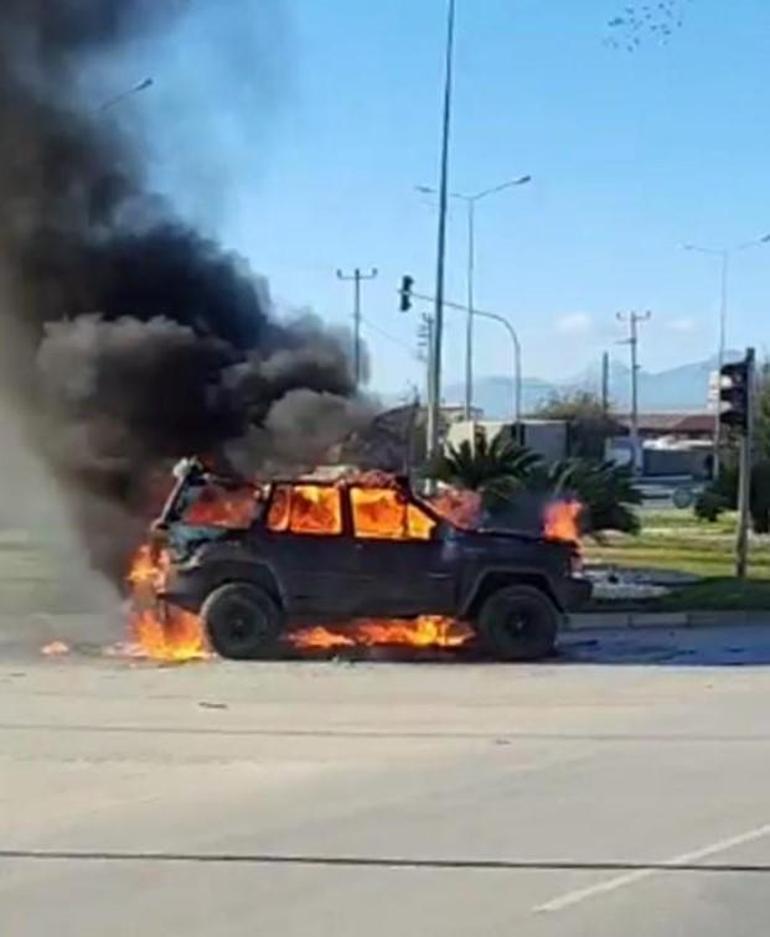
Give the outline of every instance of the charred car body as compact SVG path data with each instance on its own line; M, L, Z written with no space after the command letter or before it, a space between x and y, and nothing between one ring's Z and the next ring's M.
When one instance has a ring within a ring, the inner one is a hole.
M289 628L363 618L415 618L425 615L448 616L471 624L484 650L502 660L534 660L551 653L562 616L587 600L591 586L576 573L580 559L575 545L524 532L460 528L413 494L405 481L393 479L387 484L294 479L257 486L209 475L197 460L187 460L177 468L177 483L156 525L165 542L170 562L161 600L201 615L212 647L223 656L238 659L271 656Z

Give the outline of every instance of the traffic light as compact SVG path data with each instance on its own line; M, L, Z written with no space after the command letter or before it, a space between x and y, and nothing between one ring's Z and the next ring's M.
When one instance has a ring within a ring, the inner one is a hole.
M410 310L412 306L412 291L414 282L414 278L406 274L402 279L402 282L400 290L400 312L406 312Z
M724 425L738 430L744 434L748 429L750 378L750 365L748 358L741 361L724 365L720 371L720 422Z

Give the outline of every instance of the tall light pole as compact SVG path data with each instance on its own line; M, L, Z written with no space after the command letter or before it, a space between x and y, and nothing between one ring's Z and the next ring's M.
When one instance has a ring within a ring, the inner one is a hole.
M732 255L750 248L770 243L770 233L763 237L728 248L717 248L705 247L689 243L682 245L684 250L705 254L720 259L721 277L718 350L717 359L717 370L719 374L725 362L728 304L729 271ZM714 430L713 471L714 478L718 478L720 470L722 428L718 402L715 413Z
M525 175L472 194L452 193L451 197L465 202L467 210L467 240L468 248L467 271L467 299L465 377L465 391L464 414L466 420L472 419L473 403L473 343L475 298L474 294L475 262L475 210L478 202L488 197L514 187L528 184L533 178L529 175ZM417 190L426 194L436 194L435 190L426 186L418 186Z
M437 241L435 308L432 339L432 364L430 380L428 408L427 447L429 459L437 456L439 449L443 325L448 194L449 152L451 123L456 0L448 0L447 18L441 154L439 192L439 211Z

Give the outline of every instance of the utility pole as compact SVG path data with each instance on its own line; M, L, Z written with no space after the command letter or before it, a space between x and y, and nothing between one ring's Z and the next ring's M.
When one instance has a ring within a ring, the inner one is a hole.
M608 352L604 352L602 358L602 373L601 392L602 412L606 418L609 413L609 367L610 361Z
M624 343L630 345L631 367L631 435L632 439L634 472L638 472L642 466L639 432L638 391L638 375L639 371L638 356L638 324L649 320L651 316L650 310L641 315L632 311L626 316L622 313L617 313L618 320L629 324L629 338Z
M428 414L428 459L435 458L439 452L442 352L445 275L450 133L451 129L453 69L456 0L448 0L444 94L443 99L442 138L440 170L435 307L433 326L429 403Z
M755 402L755 349L748 348L745 360L745 427L741 440L738 503L738 528L736 540L736 576L741 579L746 579L747 569L748 539L752 466L752 443Z
M433 378L432 379L433 369L432 363L434 332L434 322L432 316L424 313L421 318L420 324L418 328L418 344L419 354L423 362L426 366L426 390L428 403L430 403L430 397Z
M354 324L354 375L356 387L360 386L362 379L361 332L361 281L372 280L378 276L377 268L372 268L371 273L367 275L362 274L360 268L355 268L353 275L344 275L341 270L337 270L337 276L341 281L354 282L354 310L353 314Z

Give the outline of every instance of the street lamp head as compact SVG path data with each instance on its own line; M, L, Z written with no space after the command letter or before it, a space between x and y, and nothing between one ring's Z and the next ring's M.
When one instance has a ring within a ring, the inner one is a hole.
M529 183L533 180L531 175L525 175L514 181L514 185L524 185Z
M429 186L423 185L418 185L414 187L416 191L422 194L428 195L432 195L436 194L436 190Z
M770 243L770 234L767 234L759 239L759 243L765 244L766 243Z

